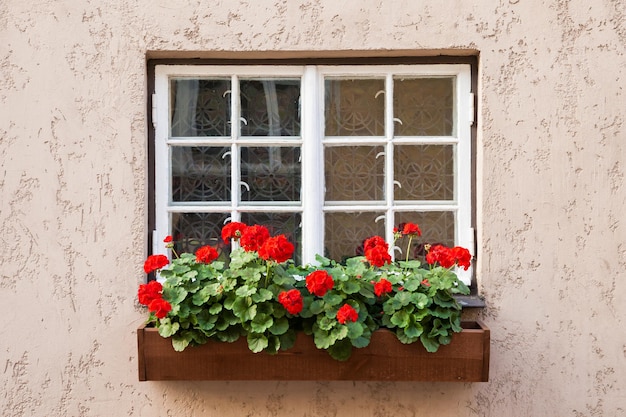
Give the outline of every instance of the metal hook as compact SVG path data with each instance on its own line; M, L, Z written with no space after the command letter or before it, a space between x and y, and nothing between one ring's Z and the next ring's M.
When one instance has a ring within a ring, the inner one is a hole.
M375 156L375 160L376 159L380 156L384 156L385 154L385 152L380 152Z
M232 90L227 90L223 93L222 97L223 95L223 98L225 98L227 94L232 94Z
M225 159L226 157L231 155L231 151L229 151L225 152L222 156L222 159Z
M381 94L385 94L385 91L384 90L380 90L375 94L375 98L376 98Z
M249 186L246 182L240 181L240 185L244 186L248 192L250 191L250 187Z
M404 123L400 120L402 119L397 118L393 118L393 122L394 121L400 124L401 125Z
M400 188L402 188L401 183L399 181L395 180L393 181L394 185L396 185Z
M247 127L248 123L247 120L243 117L240 117L240 121L242 121Z
M385 219L385 215L381 215L375 218L375 223L380 222L378 221L383 220Z

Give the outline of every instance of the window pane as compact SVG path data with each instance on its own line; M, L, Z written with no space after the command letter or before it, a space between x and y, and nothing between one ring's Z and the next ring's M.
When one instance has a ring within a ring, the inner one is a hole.
M170 116L171 136L175 137L186 136L230 136L230 118L231 82L227 79L171 79L170 99L172 112Z
M324 246L325 256L335 260L340 261L359 255L363 255L363 244L366 239L375 235L384 236L384 221L375 222L376 218L384 214L383 212L362 212L344 213L325 213L325 238Z
M384 94L377 94L385 88L383 79L326 79L325 84L325 136L384 136Z
M354 200L367 201L384 199L384 172L385 160L382 146L343 146L339 147L325 147L325 173L326 201L347 201Z
M171 163L172 175L171 188L172 201L177 202L222 201L230 201L231 193L231 158L225 154L230 151L230 147L189 147L173 146L171 150Z
M419 78L415 79L397 78L394 82L394 117L399 119L402 123L394 123L395 136L453 136L453 78Z
M242 201L299 201L301 186L301 164L300 157L301 151L300 147L241 147L241 179L248 187L242 188Z
M454 196L454 168L453 145L400 145L394 147L394 179L399 182L401 186L395 187L394 196L395 200L452 200Z
M300 263L301 259L301 248L302 244L301 235L301 213L241 213L241 221L248 225L253 225L257 224L267 227L271 236L275 236L279 234L284 234L289 241L295 246L295 249L293 258L296 263Z
M223 244L221 237L221 229L225 223L230 214L218 213L172 213L172 235L175 241L175 245L174 249L179 253L184 252L190 252L194 253L199 247L206 245L210 245L217 248L222 255L229 255L231 246ZM224 260L227 256L221 256L220 260Z
M244 80L240 82L241 96L241 115L245 121L241 125L241 136L300 136L300 115L299 111L300 85L300 80Z
M422 236L411 241L411 248L409 252L409 259L419 259L424 261L425 253L424 244L429 244L433 245L440 244L451 247L453 247L455 241L454 212L397 212L395 216L395 221L396 227L401 230L405 223L409 222L418 224L422 232ZM395 246L401 248L402 254L396 253L396 259L405 259L407 247L409 239L405 237L396 241Z

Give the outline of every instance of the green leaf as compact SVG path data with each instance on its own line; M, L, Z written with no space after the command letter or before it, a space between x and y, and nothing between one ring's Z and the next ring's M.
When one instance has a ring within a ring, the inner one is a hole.
M247 336L248 347L252 352L256 353L260 352L268 346L268 340L266 336L262 334L256 333L249 333Z
M411 300L414 305L419 309L421 309L428 305L429 300L427 296L425 294L421 293L413 293L411 297Z
M246 297L256 293L257 292L257 288L255 287L251 287L245 284L240 287L235 292L238 297Z
M410 318L409 314L405 311L404 310L400 310L393 314L390 319L391 323L392 323L397 326L403 328L407 326L408 326Z
M217 303L215 303L209 307L209 313L213 315L219 314L222 310L223 308L221 304Z
M172 345L175 351L180 352L182 351L188 346L192 339L192 337L190 333L185 333L185 335L181 337L180 336L176 336L172 337Z
M348 339L337 342L329 347L327 351L332 358L339 361L345 361L349 359L351 355L352 351L352 345Z
M439 344L436 339L434 339L426 335L426 333L422 333L420 337L420 341L427 351L433 353L437 351L439 347Z
M329 291L324 295L323 299L328 305L333 306L339 305L343 300L342 296L333 291Z
M273 319L270 315L264 314L257 314L254 318L251 323L251 327L254 332L258 333L262 333L266 330L273 325Z
M171 323L169 318L162 320L158 328L158 332L162 337L167 338L172 336L178 331L180 326L178 322L172 323Z
M363 326L361 323L357 322L351 322L346 325L346 326L348 330L347 335L348 339L354 339L358 338L362 335L364 331Z
M331 336L329 332L323 331L314 331L313 335L315 344L318 349L328 349L328 348L331 344L335 342L336 339Z
M348 335L348 326L346 325L341 325L336 327L331 330L331 336L336 340L340 340L345 339Z
M260 288L256 293L252 295L252 299L254 303L259 303L270 300L273 298L273 293L267 289L263 288Z
M182 302L186 298L187 294L188 294L186 290L180 287L174 287L164 286L163 291L163 298L167 300L171 304L178 304Z
M279 318L275 318L273 319L273 323L269 329L270 333L274 335L282 335L286 333L289 329L289 322L287 318L283 316L283 317Z
M280 340L280 348L281 350L285 350L289 349L294 346L297 337L297 333L292 329L289 329L289 330L279 336Z
M409 325L404 328L404 331L407 337L412 338L416 338L420 336L423 332L423 328L420 324L413 321L409 324Z
M341 287L344 293L349 294L353 294L359 292L361 286L357 282L351 281L347 281L342 283Z
M333 328L337 323L336 319L326 316L320 316L322 317L318 317L317 322L318 325L321 330L329 330Z
M324 301L320 299L315 299L310 305L309 309L311 313L315 315L320 314L323 310L324 312L324 305L325 307Z
M199 291L194 294L192 298L192 301L194 305L199 306L207 302L211 296L211 289L208 287L204 287Z

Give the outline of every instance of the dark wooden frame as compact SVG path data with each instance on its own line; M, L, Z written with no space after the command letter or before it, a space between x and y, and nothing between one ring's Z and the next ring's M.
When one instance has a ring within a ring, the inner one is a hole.
M454 334L450 344L439 348L436 353L429 353L418 343L407 345L401 344L390 330L379 330L374 333L368 348L354 349L350 360L343 362L337 361L330 357L327 352L316 348L311 337L300 333L293 348L274 355L250 352L244 337L233 343L225 343L213 341L201 346L191 347L182 352L174 352L170 339L161 338L157 329L143 326L137 330L139 381L154 380L261 380L386 381L436 381L481 382L489 380L490 331L481 321L463 323L463 332Z

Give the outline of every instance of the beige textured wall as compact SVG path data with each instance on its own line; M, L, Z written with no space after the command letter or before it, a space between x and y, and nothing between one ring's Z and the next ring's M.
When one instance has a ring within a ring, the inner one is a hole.
M0 414L4 416L386 416L626 416L626 235L624 171L625 167L626 2L619 0L376 0L215 0L2 0L0 4L0 296ZM141 266L146 252L146 56L177 56L174 52L285 51L330 51L337 56L350 55L352 50L393 54L397 51L479 51L479 149L480 289L489 303L482 316L492 330L491 382L470 384L382 383L138 383L134 331L146 314L135 302L136 285L144 279Z

